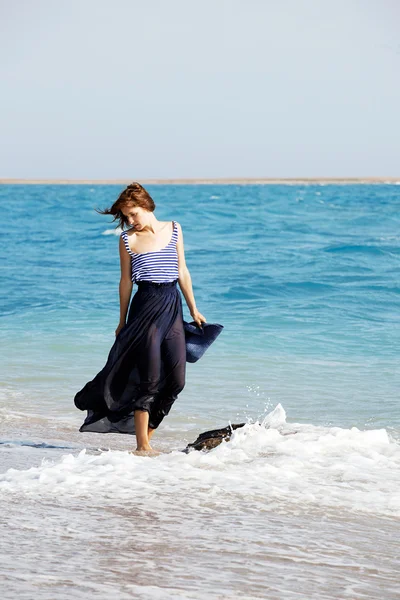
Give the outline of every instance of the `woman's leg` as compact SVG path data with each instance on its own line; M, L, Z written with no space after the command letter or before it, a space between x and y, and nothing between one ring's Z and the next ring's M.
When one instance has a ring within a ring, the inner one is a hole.
M135 410L134 415L135 428L137 445L136 451L148 451L152 449L149 443L148 429L149 417L149 413L144 410Z

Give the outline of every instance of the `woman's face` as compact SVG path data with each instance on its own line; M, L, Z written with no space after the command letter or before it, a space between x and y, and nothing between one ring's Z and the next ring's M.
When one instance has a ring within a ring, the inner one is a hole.
M147 217L149 212L142 208L131 204L127 204L120 210L126 217L129 225L133 226L137 230L141 230L147 223Z

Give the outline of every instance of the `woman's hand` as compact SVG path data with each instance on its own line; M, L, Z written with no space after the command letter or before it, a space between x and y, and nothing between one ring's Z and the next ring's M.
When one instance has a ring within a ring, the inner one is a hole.
M206 318L196 309L190 313L193 319L200 328L203 321L204 323L206 322Z
M116 330L115 331L115 336L117 336L121 330L125 325L124 321L123 323L119 323L119 324Z

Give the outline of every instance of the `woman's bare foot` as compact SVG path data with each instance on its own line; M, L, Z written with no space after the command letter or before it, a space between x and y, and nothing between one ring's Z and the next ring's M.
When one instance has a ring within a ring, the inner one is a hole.
M161 452L154 450L151 448L148 450L138 450L138 449L130 451L129 453L138 456L157 456L161 454Z
M153 450L151 446L148 443L147 445L143 445L139 446L139 444L136 449L137 452L146 452L151 451Z

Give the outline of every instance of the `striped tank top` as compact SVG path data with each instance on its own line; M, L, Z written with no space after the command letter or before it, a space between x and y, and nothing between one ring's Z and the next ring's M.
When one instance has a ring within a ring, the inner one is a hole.
M159 283L170 282L178 279L178 257L176 245L178 238L178 232L177 223L173 220L173 233L170 241L163 249L141 253L133 253L129 247L127 231L123 231L121 234L125 247L131 258L131 264L132 280L134 283L140 281L151 281Z

